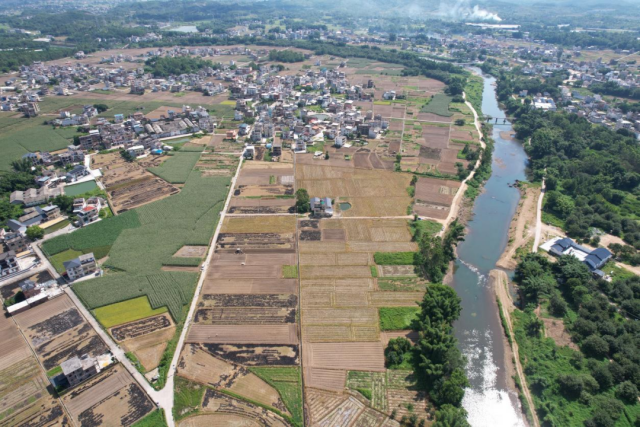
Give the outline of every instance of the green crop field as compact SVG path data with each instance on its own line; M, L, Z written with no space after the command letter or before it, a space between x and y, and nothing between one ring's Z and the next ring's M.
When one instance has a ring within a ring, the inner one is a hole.
M48 254L54 254L70 247L79 251L90 245L110 245L109 258L104 267L113 271L103 277L76 284L74 288L77 294L89 308L93 309L146 295L153 310L165 305L177 323L182 317L182 307L190 302L198 273L190 272L174 272L162 271L162 267L183 245L208 245L213 234L228 190L230 177L202 177L198 171L191 173L181 193L138 208L67 235L47 241L44 246ZM102 230L96 229L102 225Z
M177 152L167 158L168 159L159 166L154 168L149 168L149 171L173 184L184 183L186 182L193 168L197 162L200 156L200 152L190 152Z
M383 307L379 309L380 329L384 331L389 330L405 330L412 329L411 327L414 320L417 320L420 309L417 307Z
M291 413L294 425L299 426L304 425L301 375L299 367L253 367L249 369L261 378L266 382L277 390L286 406Z
M437 94L432 97L430 101L421 108L420 112L425 113L432 113L441 116L446 117L450 117L454 114L449 111L449 105L453 98L447 95L443 94Z
M376 252L374 255L374 260L376 264L381 265L413 265L415 262L416 252Z
M153 309L150 304L148 298L143 296L107 306L98 308L94 310L94 314L98 321L106 328L160 314L164 313L168 310L164 306L157 309Z

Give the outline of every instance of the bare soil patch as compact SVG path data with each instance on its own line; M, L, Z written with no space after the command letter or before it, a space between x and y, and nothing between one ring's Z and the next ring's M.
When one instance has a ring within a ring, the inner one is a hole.
M202 325L194 324L189 331L186 342L193 343L243 344L273 344L294 345L298 343L297 331L296 324L291 324L268 325Z

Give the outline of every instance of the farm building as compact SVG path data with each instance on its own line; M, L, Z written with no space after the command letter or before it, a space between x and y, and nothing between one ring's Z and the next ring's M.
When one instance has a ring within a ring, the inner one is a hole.
M545 250L551 254L557 256L571 255L583 262L591 270L593 274L599 277L605 277L605 274L600 270L612 257L611 252L604 248L598 248L592 251L578 244L569 238L561 238L557 237L548 241L541 245L541 249Z
M63 362L62 362L60 366L71 387L99 373L100 369L96 359L85 354L80 357L74 357Z
M310 200L310 207L313 214L319 216L332 216L333 214L332 202L330 198L326 197L322 199L315 197Z

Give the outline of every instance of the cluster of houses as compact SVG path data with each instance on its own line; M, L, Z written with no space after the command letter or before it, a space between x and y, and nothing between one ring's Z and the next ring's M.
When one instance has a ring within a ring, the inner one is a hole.
M37 283L31 280L24 280L19 285L20 291L25 299L7 307L7 314L12 315L17 314L55 298L63 294L63 292L60 288L55 280L51 280L41 283Z
M229 87L230 97L236 100L234 119L240 121L250 119L254 125L240 124L237 130L227 131L226 139L246 138L253 144L268 143L273 139L273 150L281 149L283 143L289 146L296 152L303 153L317 141L331 140L338 147L342 147L355 137L376 138L389 127L389 122L380 115L375 115L370 111L362 112L357 105L357 101L370 101L373 97L374 82L370 80L365 84L350 84L343 72L337 69L308 70L302 74L293 76L281 76L270 73L268 68L252 70L245 74L237 76ZM274 138L275 133L280 135L280 139Z

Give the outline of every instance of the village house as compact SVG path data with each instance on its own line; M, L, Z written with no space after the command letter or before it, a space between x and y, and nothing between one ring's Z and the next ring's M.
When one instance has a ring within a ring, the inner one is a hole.
M333 214L332 202L330 198L326 197L321 199L316 197L310 199L310 205L311 211L314 216L326 216L331 217Z
M63 194L63 189L60 187L52 188L46 187L42 187L37 189L31 188L24 191L14 191L10 196L10 203L17 205L21 204L27 207L44 204L53 198Z
M96 271L97 267L96 261L93 253L90 253L81 255L77 258L63 263L67 275L69 280L73 281L84 276L92 274Z
M72 387L86 380L100 372L100 367L97 360L87 354L85 354L80 357L75 356L61 363L60 366L64 375L69 383L69 386Z
M11 275L20 271L20 268L17 261L16 257L16 253L13 251L7 251L9 252L0 253L0 277L3 277Z

